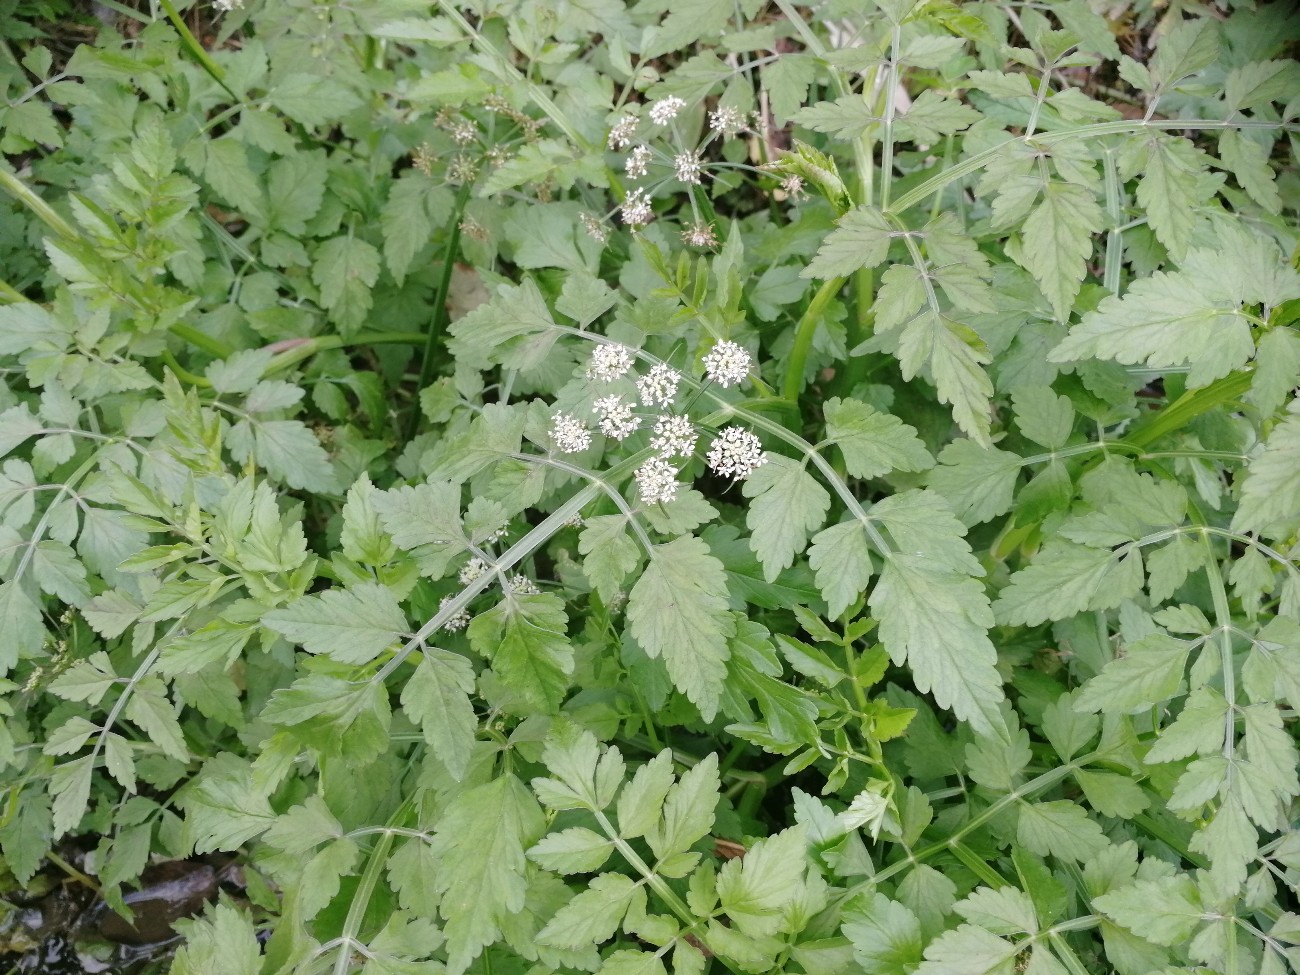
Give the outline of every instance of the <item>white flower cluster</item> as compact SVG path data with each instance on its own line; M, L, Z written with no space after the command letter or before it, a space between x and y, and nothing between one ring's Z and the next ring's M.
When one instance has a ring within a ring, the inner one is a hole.
M579 218L585 232L594 239L603 244L608 240L609 235L609 231L595 215L583 212Z
M458 579L461 585L469 585L489 571L489 566L482 558L473 557L459 570Z
M685 105L684 100L676 96L669 96L655 102L651 107L649 113L651 119L656 125L663 126L674 119Z
M558 413L554 416L550 433L552 441L562 453L575 453L588 449L591 444L591 433L583 422L570 414Z
M455 632L465 629L469 625L470 617L467 611L461 610L454 614L443 624L443 628L448 631ZM441 599L439 607L441 611L452 600L451 596L446 596Z
M648 146L642 145L637 145L630 152L625 163L625 172L629 179L641 179L647 174L649 162L652 156L652 152Z
M634 475L640 497L646 504L665 503L674 499L680 485L676 478L678 470L662 457L656 457L650 459L638 469Z
M701 181L702 163L699 154L694 152L683 152L675 157L674 161L676 178L681 182L694 185L699 185Z
M707 464L715 473L738 480L744 479L766 461L761 442L756 435L735 425L722 429L711 445L706 458Z
M741 383L748 377L751 366L751 358L747 350L735 342L724 340L717 343L703 359L707 377L725 388Z
M663 363L654 365L645 376L637 380L637 387L643 404L647 406L669 406L676 395L680 376L675 370Z
M630 114L625 114L613 126L608 137L608 145L609 149L617 151L625 148L630 145L637 126L637 117Z
M632 356L630 350L621 344L609 343L600 343L593 349L586 372L587 377L609 383L625 375L632 366Z
M640 418L634 415L632 405L625 403L620 395L611 395L594 400L593 408L600 418L598 424L601 434L621 442L637 430L640 425Z
M509 588L512 593L520 595L534 595L540 593L540 589L533 581L523 574L516 574L511 576L508 582Z
M218 11L222 13L229 13L236 9L243 8L244 0L213 0L213 7Z
M746 115L733 107L720 107L709 114L709 128L724 138L731 138L747 127Z
M659 417L654 427L654 436L651 441L651 447L659 452L660 457L667 458L674 456L690 457L694 451L698 438L694 425L688 416L682 415L665 414Z
M686 244L697 247L711 247L716 245L718 241L711 224L707 224L702 221L698 221L681 232L682 239Z
M653 216L649 195L643 188L637 188L627 195L621 209L623 223L635 228L649 223Z

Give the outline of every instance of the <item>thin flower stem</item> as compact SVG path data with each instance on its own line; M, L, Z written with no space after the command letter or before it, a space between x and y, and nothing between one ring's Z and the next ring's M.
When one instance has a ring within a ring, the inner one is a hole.
M817 327L821 321L827 306L843 286L847 279L840 277L825 281L814 296L798 323L787 363L783 391L784 398L793 403L797 403L798 397L803 387L805 367Z
M222 70L198 41L183 20L172 0L158 0L168 19L181 37L183 46L211 78L237 102L242 100L227 84Z
M511 455L522 462L552 467L588 481L592 485L599 487L627 519L648 557L653 557L654 549L653 544L623 495L608 482L594 473L581 467L549 457L527 454L521 452Z
M455 262L459 250L462 216L472 190L472 183L467 180L459 190L448 222L441 275L432 308L432 317L425 340L416 387L417 395L428 383L432 375L434 348L444 333L447 325L448 315L446 303ZM420 416L420 411L417 400L408 420L406 434L407 441L413 438L418 427Z

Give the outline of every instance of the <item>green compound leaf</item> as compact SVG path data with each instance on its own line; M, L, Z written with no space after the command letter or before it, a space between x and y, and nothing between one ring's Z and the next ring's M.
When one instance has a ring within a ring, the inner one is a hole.
M1123 297L1107 297L1094 312L1090 312L1048 356L1052 362L1070 362L1088 358L1109 359L1128 365L1143 364L1158 368L1189 366L1188 384L1199 389L1245 365L1256 351L1250 325L1242 310L1244 305L1262 303L1270 307L1300 296L1300 274L1279 264L1276 246L1265 237L1254 237L1234 227L1220 234L1220 248L1193 250L1177 272L1159 272L1134 282Z
M717 876L717 891L721 907L740 931L753 936L771 935L777 932L781 924L781 914L802 892L802 879L807 866L805 833L803 827L795 826L768 837L749 848L744 857L731 860L724 864Z
M862 206L851 211L840 220L836 230L827 236L813 260L801 273L803 277L826 279L847 276L860 269L878 266L886 259L892 238L897 232L885 215L875 208Z
M1002 683L995 666L997 654L986 633L995 622L981 583L963 572L955 571L933 556L896 553L889 557L868 603L879 622L881 639L896 665L908 664L919 690L933 693L937 702L971 724L977 731L1001 735L1004 723L997 705L1003 698ZM966 548L963 540L955 537L948 542L955 550Z
M826 436L840 448L844 455L846 467L850 475L860 478L879 477L894 470L923 471L933 466L934 460L917 435L916 430L892 415L879 412L867 404L855 399L833 397L825 403Z
M568 688L573 669L573 650L567 638L567 619L563 600L553 594L514 595L474 618L468 630L471 647L492 662L493 670L516 695L530 706L548 712L557 710Z
M1300 526L1300 400L1292 402L1292 414L1275 427L1266 441L1264 451L1249 464L1242 489L1241 503L1233 519L1233 529L1237 531L1256 531L1280 539Z
M742 494L751 500L746 522L751 531L751 546L762 564L766 581L774 582L782 571L790 566L806 546L809 534L822 525L830 505L830 495L806 469L805 465L780 455L769 455L765 463L750 474L743 483Z
M623 875L607 873L593 879L586 890L581 892L555 914L537 936L541 944L573 950L589 945L603 943L615 934L627 913L644 914L647 895L644 886Z
M694 704L708 721L717 713L729 653L727 641L734 633L735 623L728 609L726 575L721 562L709 553L708 546L698 538L683 536L656 547L644 573L630 592L627 614L633 636L651 658L663 658L674 685Z
M400 701L403 709L421 728L426 740L453 779L462 780L469 765L478 725L470 695L475 689L475 673L472 665L466 658L454 653L430 647L424 650L422 658L415 671L402 690Z
M1092 236L1103 228L1102 211L1089 190L1076 184L1052 182L1046 185L1042 201L1026 218L1023 228L1023 262L1039 284L1051 304L1058 320L1066 321L1086 272L1086 262L1093 250Z
M177 922L177 928L185 935L185 943L177 952L170 970L175 975L214 975L218 972L228 975L257 975L262 969L262 957L256 929L250 917L230 904L218 903L202 918Z
M814 536L809 552L809 564L815 572L816 583L828 605L828 614L831 619L838 619L850 605L860 597L872 577L872 562L864 526L855 518L825 529Z
M533 796L514 775L508 774L455 796L439 821L430 851L439 864L434 883L441 896L439 912L444 920L448 952L447 971L461 975L485 947L499 938L503 921L524 909L527 888L525 849L533 845L544 832L544 817Z
M405 616L390 589L376 583L361 583L350 589L328 591L315 596L307 596L288 606L273 611L262 618L263 624L300 645L309 653L326 655L340 662L359 665L368 663L405 634L408 628Z

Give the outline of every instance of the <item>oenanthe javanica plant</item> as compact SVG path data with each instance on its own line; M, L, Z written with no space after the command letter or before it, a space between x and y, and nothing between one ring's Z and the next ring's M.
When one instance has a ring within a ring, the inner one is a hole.
M243 863L244 884L183 927L176 975L277 973L963 975L1299 972L1296 707L1300 707L1300 281L1297 253L1298 22L1286 4L1234 10L1203 4L726 0L232 2L184 12L163 0L155 16L126 6L92 45L13 40L0 51L0 207L0 665L8 680L0 756L6 770L0 849L14 885L72 857L115 910L149 861L226 852Z

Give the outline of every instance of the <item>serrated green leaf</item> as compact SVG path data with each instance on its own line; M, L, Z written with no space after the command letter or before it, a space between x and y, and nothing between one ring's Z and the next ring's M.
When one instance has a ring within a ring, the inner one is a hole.
M18 579L0 583L0 619L5 620L5 637L0 643L0 676L16 666L20 657L37 654L44 644L46 635L40 607L22 588Z
M371 290L377 281L381 265L380 253L370 243L352 236L343 236L326 241L317 249L312 267L312 280L320 290L320 301L332 318L345 332L358 330L364 322L372 304Z
M860 907L846 912L842 931L852 944L854 951L853 957L867 975L908 975L922 960L923 939L919 923L914 914L904 906L876 892Z
M639 768L631 780L623 789L618 799L617 812L619 833L625 840L645 835L658 821L662 811L664 802L674 782L671 752L666 749Z
M588 873L596 871L606 862L613 851L613 840L583 827L572 827L558 832L549 834L527 851L528 857L543 868L563 874Z
M915 971L917 975L1003 975L1018 952L1016 946L975 925L965 924L942 934L927 946L924 953L925 959Z
M527 891L525 848L532 846L544 832L544 817L530 793L514 775L507 774L454 797L439 822L430 850L440 865L434 881L442 897L439 911L444 920L448 954L447 971L462 974L483 948L499 938L501 918L523 910Z
M1154 944L1171 946L1189 939L1202 920L1202 913L1196 889L1190 877L1183 874L1142 881L1110 892L1093 900L1096 910Z
M173 975L258 975L262 967L261 949L253 922L247 915L228 903L217 903L204 918L180 921L176 927L185 935L185 944L177 951L170 970Z
M1067 320L1086 272L1086 263L1093 251L1092 236L1103 228L1103 214L1091 191L1074 183L1051 182L1044 187L1042 200L1026 218L1023 229L1024 240L1023 261L1050 302L1058 320Z
M801 109L792 115L793 121L819 132L828 134L840 141L848 141L856 138L879 120L865 98L858 94L850 94L832 101L823 101Z
M995 666L997 654L986 633L994 621L981 585L967 574L953 570L931 556L896 553L889 557L868 603L879 622L881 639L896 665L908 664L919 690L933 693L937 702L982 732L997 732L1004 723L996 705L1002 698L1002 686ZM948 544L964 546L964 541L954 537Z
M639 564L641 556L639 547L628 531L628 521L624 515L602 515L586 519L579 537L579 551L583 558L583 573L607 603L619 592L628 576Z
M1086 811L1075 803L1065 800L1055 800L1046 802L1027 803L1020 806L1017 827L1017 841L1037 856L1050 856L1085 863L1108 845L1100 825L1088 817Z
M340 662L360 665L370 662L407 632L406 618L390 589L376 583L361 583L349 589L330 589L318 595L304 597L294 603L266 614L261 620L264 625L303 647L308 653L326 655Z
M400 702L407 715L421 727L426 741L455 781L463 779L469 765L478 725L470 695L475 688L475 673L469 661L461 655L431 647L424 650L421 661L401 692Z
M779 929L781 912L801 893L802 879L807 866L805 833L802 826L795 826L763 839L749 848L744 857L727 861L717 873L717 891L720 904L738 930L752 936L771 935Z
M656 547L645 571L630 592L627 614L633 636L651 658L663 658L674 685L694 704L708 721L716 714L728 655L727 641L734 633L734 621L727 609L727 591L723 566L700 539L685 535Z
M1141 559L1136 549L1115 553L1108 549L1097 549L1062 541L1047 544L1035 558L1012 576L1010 584L1000 592L993 607L1000 621L1016 625L1033 625L1051 620L1061 620L1088 610L1110 609L1137 595L1144 581Z
M712 828L718 799L719 780L717 755L711 752L699 763L683 774L677 783L670 788L663 805L661 820L645 834L646 841L659 860L687 850Z
M1279 539L1300 525L1300 406L1297 401L1292 403L1292 414L1274 428L1265 443L1265 450L1249 463L1241 492L1241 502L1233 518L1233 529L1237 531L1258 531Z
M864 527L854 518L820 531L813 539L809 552L809 563L815 573L816 582L828 606L828 614L831 619L838 619L850 605L861 596L871 578L872 563Z
M573 950L593 944L603 943L614 935L628 912L644 913L646 895L644 886L621 874L607 873L593 879L587 889L581 892L555 914L537 936L539 943L555 947Z
M811 263L801 272L801 276L822 279L846 276L862 268L871 268L883 263L887 256L891 240L897 231L880 211L868 206L860 206L851 211L839 220L837 228L829 234Z
M228 439L231 455L240 463L253 461L273 477L291 487L322 493L331 493L337 489L337 476L326 452L318 439L308 427L298 420L270 420L249 417L232 426Z
M185 811L184 836L199 854L220 850L234 850L271 827L277 818L265 794L254 786L252 770L248 763L232 755L222 755L208 763L203 772L186 791L181 806Z
M769 455L766 462L751 473L743 482L742 493L751 500L746 522L751 531L750 544L763 566L766 580L772 583L806 547L808 536L822 525L830 503L830 495L801 463L779 455Z
M493 670L509 688L530 706L549 713L557 710L569 686L569 679L573 672L573 649L567 638L567 619L562 598L548 594L514 595L474 618L468 630L471 647L491 661Z
M1034 934L1039 929L1033 902L1027 894L1013 887L1007 886L996 889L980 887L955 904L952 910L966 920L998 935Z
M833 441L843 452L847 470L852 476L863 478L879 477L893 470L922 471L933 466L934 461L914 429L892 415L881 413L857 399L832 397L824 406L827 439Z

